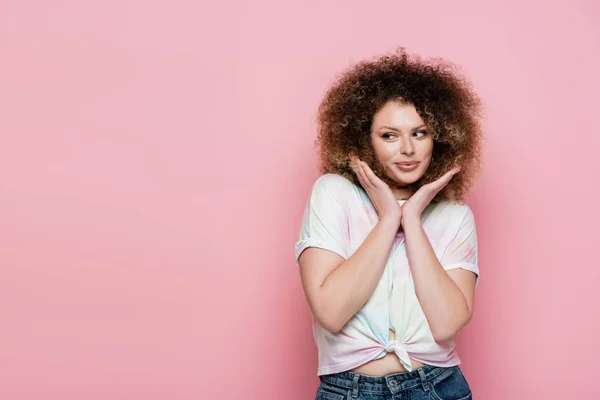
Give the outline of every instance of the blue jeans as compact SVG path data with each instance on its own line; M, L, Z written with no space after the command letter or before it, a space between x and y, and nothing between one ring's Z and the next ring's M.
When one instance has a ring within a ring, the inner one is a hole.
M410 372L397 373L383 376L370 376L349 371L335 374L320 376L321 383L317 391L316 400L468 400L472 399L471 390L462 372L458 366L445 368L425 365Z

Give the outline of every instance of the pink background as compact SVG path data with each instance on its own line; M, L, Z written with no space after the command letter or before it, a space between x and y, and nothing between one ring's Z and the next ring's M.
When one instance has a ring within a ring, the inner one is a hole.
M596 398L600 390L598 337L599 333L600 274L597 254L600 214L597 204L599 161L598 115L600 7L596 1L382 1L296 2L262 1L205 4L192 1L0 1L0 399L311 399L318 383L310 317L292 255L302 208L317 173L313 149L315 108L332 77L352 62L403 46L424 56L443 56L462 66L487 104L485 170L469 202L478 222L482 279L477 293L475 318L458 340L463 367L477 400Z

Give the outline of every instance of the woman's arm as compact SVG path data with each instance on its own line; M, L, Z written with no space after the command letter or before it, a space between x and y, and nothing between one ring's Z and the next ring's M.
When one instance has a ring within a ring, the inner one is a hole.
M442 342L452 339L471 320L473 307L476 277L473 272L461 269L446 271L440 263L422 226L419 218L409 216L404 213L403 218L403 227L405 234L405 244L409 263L413 277L417 296L436 342Z
M372 172L368 166L357 158L353 158L352 167L361 185L368 195L379 217L379 221L356 251L344 261L342 257L334 252L314 247L306 249L299 257L299 263L304 291L314 317L321 326L331 332L338 332L371 297L382 275L389 257L392 245L401 223L401 209L391 189Z
M313 315L319 324L325 329L334 333L340 331L349 319L366 303L373 293L381 277L388 259L395 236L399 228L399 219L383 217L376 225L358 249L345 262L342 257L333 252L318 248L308 248L300 255L299 262L302 283L307 300Z
M405 235L405 243L409 265L413 276L417 296L436 342L442 342L452 339L471 319L473 307L476 278L473 272L459 269L447 272L439 261L421 224L421 217L422 213L439 191L445 187L455 173L460 171L460 167L455 167L435 181L423 186L402 205L402 224Z

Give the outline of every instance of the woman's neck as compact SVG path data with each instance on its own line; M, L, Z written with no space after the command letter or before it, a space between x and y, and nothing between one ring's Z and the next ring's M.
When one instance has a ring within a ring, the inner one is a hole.
M407 199L413 194L413 190L407 187L399 187L401 188L396 188L392 189L392 191L397 199L401 199L405 200Z

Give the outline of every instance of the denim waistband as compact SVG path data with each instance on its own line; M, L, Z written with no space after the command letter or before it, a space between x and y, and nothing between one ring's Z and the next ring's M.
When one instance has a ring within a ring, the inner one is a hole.
M409 372L396 373L383 376L370 376L350 371L327 375L320 376L320 381L342 388L351 389L356 393L360 392L383 393L396 393L422 385L426 392L429 390L429 382L445 372L450 373L452 369L458 368L458 366L450 367L438 367L429 365L425 365L421 367Z

